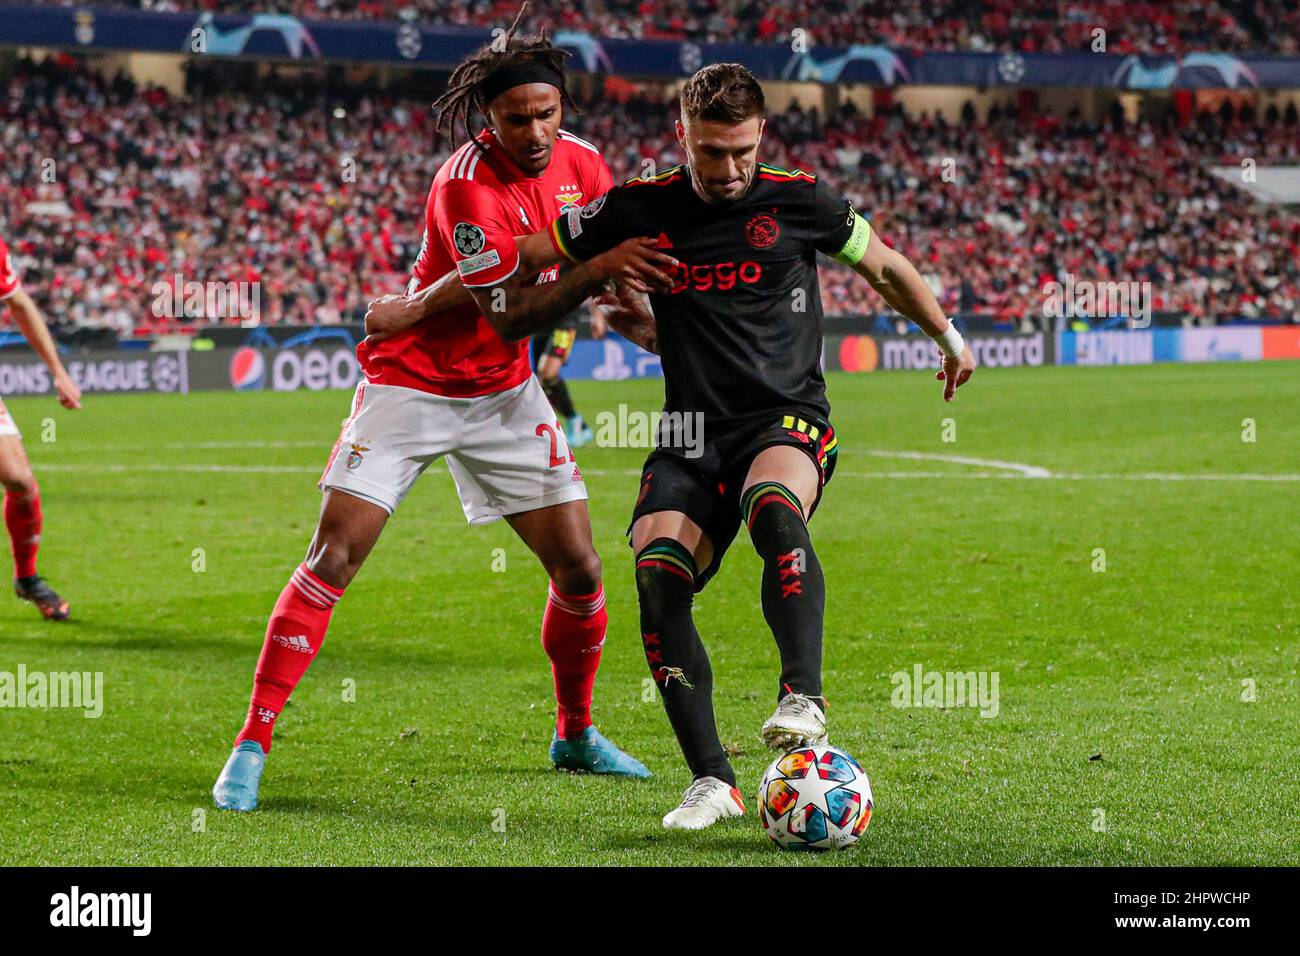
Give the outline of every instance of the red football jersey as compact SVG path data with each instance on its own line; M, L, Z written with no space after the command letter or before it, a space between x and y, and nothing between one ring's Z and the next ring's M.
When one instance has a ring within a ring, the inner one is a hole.
M13 296L21 287L21 282L15 267L13 266L11 254L3 239L0 239L0 300L4 300Z
M557 215L590 202L612 186L612 175L596 147L562 130L557 135L548 167L540 176L527 175L509 158L491 130L487 130L455 152L438 171L427 200L425 233L407 291L420 290L455 268L467 287L487 287L513 276L520 264L514 238L544 230ZM441 313L399 335L370 347L363 341L356 353L369 382L403 386L452 397L472 397L510 389L525 381L531 372L527 340L506 343L495 331L474 304ZM558 275L558 263L541 273L537 282L553 281Z

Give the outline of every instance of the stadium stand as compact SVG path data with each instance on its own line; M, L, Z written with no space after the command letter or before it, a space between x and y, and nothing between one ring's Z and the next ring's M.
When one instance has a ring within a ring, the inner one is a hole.
M263 322L325 324L360 318L370 297L401 288L420 242L426 190L447 149L435 148L428 99L331 92L297 81L258 79L255 93L194 69L184 98L95 75L73 58L19 63L1 105L0 226L36 299L56 321L136 336L168 331L179 323L150 316L151 287L177 273L208 280L261 282ZM1128 124L1118 112L1101 123L995 110L982 122L971 111L957 124L884 107L869 117L846 106L830 118L793 106L770 120L764 158L779 165L817 169L874 219L878 233L917 262L946 309L1014 323L1041 310L1043 282L1065 273L1151 280L1157 311L1175 310L1204 323L1244 317L1293 321L1300 312L1300 218L1286 208L1266 205L1210 170L1251 156L1259 165L1300 165L1300 126L1294 108L1261 116L1230 109L1180 125L1174 120ZM606 98L569 118L568 128L601 145L618 180L681 161L662 97L633 94L621 100ZM826 269L822 293L827 314L874 314L885 309L862 281L838 269ZM346 158L356 161L355 183L342 176ZM60 157L54 176L42 175L47 157Z
M705 42L789 42L792 30L803 29L810 42L825 44L881 44L928 50L1055 52L1091 49L1095 27L1106 29L1107 51L1119 53L1182 53L1192 51L1297 53L1300 36L1300 5L1294 0L1067 0L821 0L794 5L740 0L590 0L536 4L525 22L531 28L582 29L604 38L656 38ZM519 8L515 0L163 0L108 0L92 5L130 7L163 12L194 10L227 13L286 13L305 18L348 19L407 19L454 26L499 26L510 21ZM66 6L87 6L70 0L36 0Z

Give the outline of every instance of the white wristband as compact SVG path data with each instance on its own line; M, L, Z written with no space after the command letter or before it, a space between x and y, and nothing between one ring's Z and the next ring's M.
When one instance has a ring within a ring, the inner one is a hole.
M951 358L957 358L961 356L964 350L965 344L963 339L950 319L945 332L932 338L946 357Z

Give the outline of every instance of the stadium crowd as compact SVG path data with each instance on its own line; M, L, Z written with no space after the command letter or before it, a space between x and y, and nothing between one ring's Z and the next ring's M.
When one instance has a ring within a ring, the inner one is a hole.
M691 40L698 42L790 42L793 30L802 29L811 43L841 45L850 43L881 44L929 50L1053 52L1093 49L1095 28L1106 30L1106 51L1121 53L1181 53L1193 51L1296 53L1300 48L1300 4L1295 0L817 0L796 4L739 0L566 0L534 3L525 22L530 27L586 30L599 37ZM414 19L424 23L463 26L502 26L518 13L518 0L157 0L103 0L103 4L169 12L188 10L229 13L282 12L305 18L354 19ZM35 0L41 2L85 6L74 0Z
M154 285L180 273L186 280L260 282L262 322L331 323L360 317L370 297L402 288L420 242L428 183L449 149L435 146L428 101L361 94L338 100L305 87L260 80L256 94L220 87L180 97L50 63L21 65L1 101L0 229L37 300L56 321L140 334L181 326L185 319L153 315ZM1126 124L1118 115L1099 125L1041 115L994 114L953 124L883 108L871 117L847 108L829 119L795 106L770 120L763 158L782 166L816 169L873 219L878 234L915 261L949 312L983 313L1005 321L1042 313L1044 283L1069 273L1095 281L1150 281L1157 310L1179 310L1203 322L1238 316L1292 319L1300 312L1300 219L1212 175L1212 165L1300 163L1300 126L1293 108L1283 115L1220 114L1187 124ZM621 101L607 96L565 124L602 147L618 181L682 161L663 100L634 94ZM823 295L827 314L876 314L886 308L860 279L837 266L824 270Z

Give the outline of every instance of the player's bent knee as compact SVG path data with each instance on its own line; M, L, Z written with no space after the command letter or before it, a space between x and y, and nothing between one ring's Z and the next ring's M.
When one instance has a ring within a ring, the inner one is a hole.
M763 537L773 533L781 535L797 531L806 531L806 509L799 496L786 485L773 481L760 481L750 486L741 496L741 508L742 520L749 529L752 538Z
M638 566L635 575L641 621L643 631L654 632L662 628L666 619L667 599L672 583L664 580L665 572L654 569L648 569Z
M320 520L306 559L307 568L335 588L346 588L359 570L380 536L388 518L388 512L379 505L330 487L325 493Z
M653 629L658 616L671 605L684 601L689 604L693 599L697 570L691 553L681 542L662 536L651 541L637 553L635 577L643 621Z
M361 546L345 537L318 536L313 551L306 562L309 569L324 581L334 587L342 589L347 587L361 567L370 548Z
M550 577L559 591L568 594L585 595L594 593L601 586L602 574L602 562L593 548L582 553L566 558L549 568Z
M361 563L351 561L340 551L328 551L307 562L308 568L318 577L326 583L336 588L342 589L347 587L359 569Z
M15 474L6 474L0 477L0 483L3 487L5 492L23 497L29 497L34 493L36 486L34 475L30 470L19 472Z

